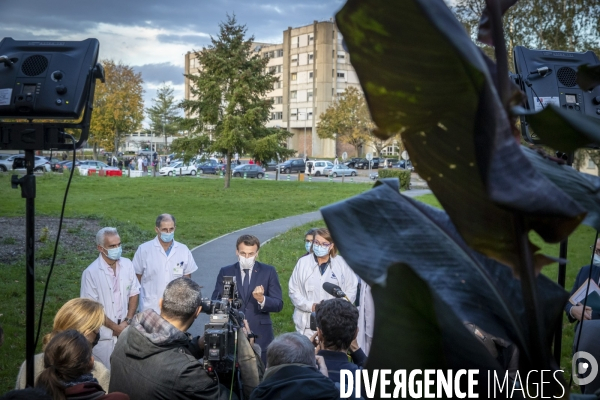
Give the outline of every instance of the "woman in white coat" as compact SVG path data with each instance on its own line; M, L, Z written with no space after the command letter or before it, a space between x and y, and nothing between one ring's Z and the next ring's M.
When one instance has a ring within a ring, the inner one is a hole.
M355 301L357 289L357 279L355 274L341 256L337 254L337 249L327 228L322 228L315 231L312 252L299 259L289 280L289 296L295 308L293 316L296 330L310 338L315 332L310 329L310 314L315 310L315 306L323 300L335 298L322 288L324 282L329 282L339 286L351 302Z

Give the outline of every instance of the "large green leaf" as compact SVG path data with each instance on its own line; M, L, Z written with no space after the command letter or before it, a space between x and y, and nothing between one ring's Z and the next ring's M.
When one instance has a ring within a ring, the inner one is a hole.
M337 16L337 23L344 37L380 136L385 136L404 130L402 138L417 171L425 179L469 246L514 268L519 265L519 231L516 220L523 220L526 229L533 229L546 241L555 242L566 238L583 219L585 210L533 168L521 151L513 136L508 117L498 97L484 58L442 0L399 0L395 1L373 0L368 2L349 0ZM539 269L547 260L539 254L534 260Z
M418 318L404 309L417 306L403 304L412 299L418 303L423 299L419 294L429 295L420 289L410 289L414 283L400 286L397 280L390 281L390 266L400 264L408 266L419 276L460 321L470 321L491 334L516 344L521 350L522 366L527 365L529 328L529 321L523 306L521 281L515 278L509 268L470 249L458 233L446 213L399 194L396 179L351 199L323 208L322 213L336 245L354 271L373 287L384 287L389 298L375 298L376 319L374 343L382 341L388 345L388 354L384 357L402 359L408 347L421 348L428 339L419 335L402 336L403 346L396 351L389 343L396 343L391 332L405 331L412 323L419 332L419 324L430 324L431 315L423 314L424 321L411 321ZM540 326L543 350L549 357L553 334L562 317L562 310L568 296L564 290L541 274L535 282L539 295L539 304L542 317ZM437 316L442 336L448 334L450 338L457 333L441 322ZM433 360L419 360L419 352L409 353L416 358L406 363L431 362L434 369ZM456 351L467 351L466 343L456 342ZM444 352L443 357L447 362L460 355ZM438 339L434 335L429 337L433 346ZM381 307L377 301L391 302ZM397 309L389 311L395 302Z
M539 153L531 149L523 147L523 151L525 155L536 169L571 197L585 209L587 213L583 223L592 227L600 232L600 177L578 172L570 166L563 164L559 164L552 160L544 157Z
M463 322L453 311L410 266L399 264L390 266L385 285L376 285L371 288L377 311L375 317L375 334L367 365L368 370L406 370L408 375L411 371L431 369L446 371L451 370L455 372L464 369L478 370L476 390L479 398L487 398L492 382L488 382L488 377L493 376L493 372L503 377L505 371L482 344L463 326ZM380 385L377 385L375 398L379 398Z

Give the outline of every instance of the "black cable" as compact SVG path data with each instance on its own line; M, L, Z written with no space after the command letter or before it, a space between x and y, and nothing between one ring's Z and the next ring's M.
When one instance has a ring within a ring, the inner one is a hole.
M585 296L584 299L582 312L578 335L576 343L575 348L574 354L577 353L582 332L585 313L589 291L590 286L592 277L592 271L594 255L596 250L596 245L599 236L599 232L597 230L594 242L592 248L592 253L590 261L588 278ZM573 378L573 371L571 371L570 383L569 388L571 386Z
M65 133L65 135L71 139L73 143L73 159L72 166L69 178L65 192L61 211L58 230L55 244L53 256L49 272L46 281L41 306L39 317L38 326L34 348L37 348L41 327L46 297L50 279L52 274L55 262L59 240L61 232L66 202L67 197L75 167L76 157L76 142L75 138L71 135Z

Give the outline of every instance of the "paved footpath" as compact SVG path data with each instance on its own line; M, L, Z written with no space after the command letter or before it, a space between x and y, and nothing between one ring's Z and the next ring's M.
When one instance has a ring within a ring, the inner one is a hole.
M235 244L238 237L243 234L251 234L259 238L262 245L293 228L299 226L322 219L320 211L316 211L263 223L238 230L214 239L192 249L194 259L199 268L192 275L192 279L202 286L202 297L210 297L214 289L217 276L221 267L237 262L237 257L235 253ZM208 320L208 315L202 313L188 331L193 335L200 335L204 331L204 327ZM407 196L413 197L430 194L431 190L412 190L402 193Z

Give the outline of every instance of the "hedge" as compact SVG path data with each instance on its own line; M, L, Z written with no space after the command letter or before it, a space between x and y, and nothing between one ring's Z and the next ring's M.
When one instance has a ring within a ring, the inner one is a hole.
M380 179L397 177L400 182L400 186L401 190L408 190L410 187L411 171L402 169L378 169L378 175Z

